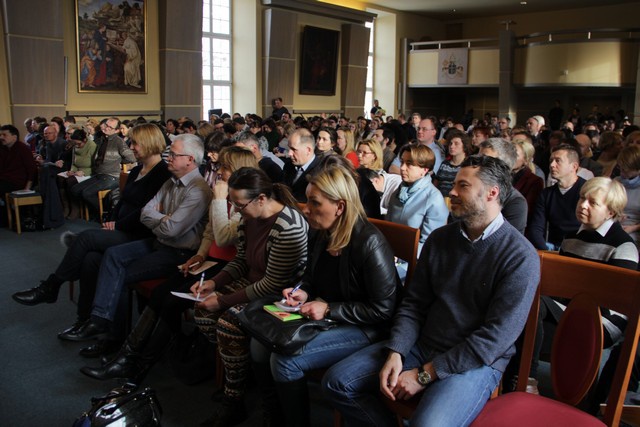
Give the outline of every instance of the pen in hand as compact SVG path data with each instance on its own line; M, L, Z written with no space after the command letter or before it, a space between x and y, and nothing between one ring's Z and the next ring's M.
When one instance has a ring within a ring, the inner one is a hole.
M300 282L288 293L288 297L291 297L295 291L296 292L302 286L302 282ZM286 302L286 298L283 298L281 301L281 303L285 303Z
M205 273L203 272L202 272L199 284L197 290L197 295L196 297L198 301L200 298L200 290L203 284L204 280Z

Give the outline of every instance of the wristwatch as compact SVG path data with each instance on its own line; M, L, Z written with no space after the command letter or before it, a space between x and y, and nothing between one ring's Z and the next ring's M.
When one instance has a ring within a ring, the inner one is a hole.
M432 380L430 373L426 372L423 365L421 365L418 369L418 383L424 386L428 385Z

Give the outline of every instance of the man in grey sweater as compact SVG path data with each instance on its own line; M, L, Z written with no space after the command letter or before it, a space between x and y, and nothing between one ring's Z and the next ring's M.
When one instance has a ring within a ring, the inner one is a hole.
M450 193L452 215L461 220L433 231L426 241L413 278L395 316L389 340L366 348L333 366L325 375L323 389L335 407L340 410L351 426L394 426L394 417L380 401L379 389L388 399L407 399L423 391L418 407L411 420L411 426L457 426L470 424L481 410L498 384L505 368L514 351L514 342L523 329L540 276L539 258L534 248L501 214L502 204L511 187L510 169L501 160L485 156L471 156L464 161Z

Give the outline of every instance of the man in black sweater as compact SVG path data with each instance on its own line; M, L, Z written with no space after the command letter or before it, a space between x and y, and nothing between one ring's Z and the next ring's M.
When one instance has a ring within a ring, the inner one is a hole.
M552 150L550 160L550 176L557 180L556 184L543 190L538 199L527 229L527 237L538 250L558 250L562 241L566 235L577 230L580 225L575 215L575 211L579 198L580 189L586 181L582 178L578 177L577 172L579 165L579 154L573 145L561 144Z

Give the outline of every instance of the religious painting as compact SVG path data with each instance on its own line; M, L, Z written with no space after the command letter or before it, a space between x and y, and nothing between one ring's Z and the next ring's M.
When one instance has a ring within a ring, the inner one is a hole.
M94 92L143 94L147 92L146 63L146 0L75 0L78 83L79 92Z
M438 85L467 85L468 67L468 49L464 48L456 48L454 49L439 49L439 62Z
M299 93L309 95L331 96L335 95L338 63L338 47L340 33L337 31L308 26L304 26L301 48L301 55Z

